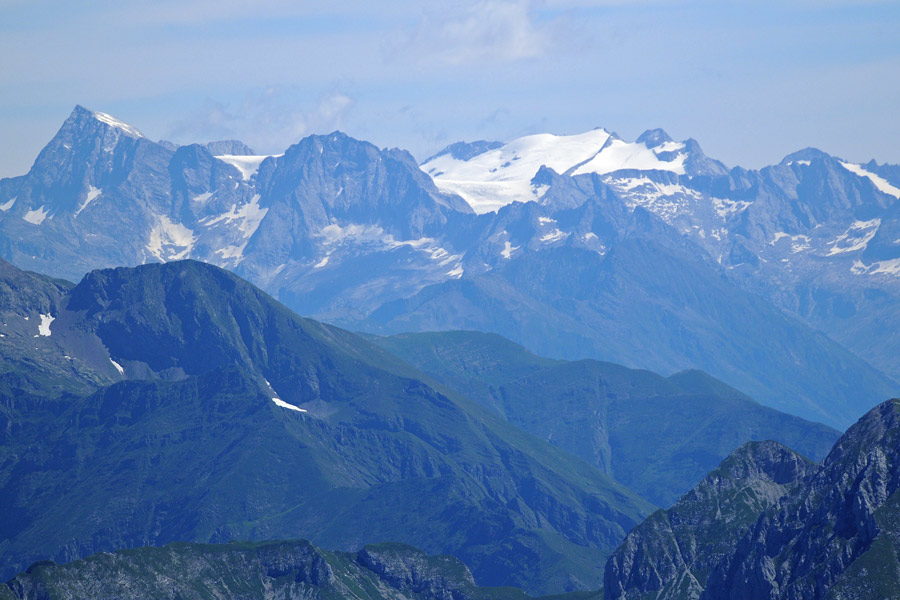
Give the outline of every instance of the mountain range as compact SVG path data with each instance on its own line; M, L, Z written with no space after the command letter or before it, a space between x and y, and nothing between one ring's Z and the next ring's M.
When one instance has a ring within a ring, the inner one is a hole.
M89 272L77 285L0 264L0 510L6 517L0 524L0 577L10 577L36 560L70 561L98 552L178 541L216 543L240 539L266 540L304 538L329 549L356 550L371 542L400 542L463 559L480 585L515 585L535 594L600 588L605 558L649 512L689 489L735 446L754 439L780 438L819 458L839 435L832 429L763 407L710 376L692 371L668 378L597 361L566 362L541 358L498 336L463 332L370 339L296 315L253 285L214 265L186 260ZM427 360L402 360L455 352L442 371ZM655 431L659 441L641 450L640 439ZM541 397L558 410L542 412ZM706 412L703 428L696 418Z
M18 266L76 281L91 269L193 258L222 266L257 284L296 312L347 328L383 334L425 330L476 329L498 333L543 355L567 359L594 358L667 374L700 368L769 406L843 429L875 401L897 393L900 368L896 330L900 246L896 239L900 168L876 163L853 164L814 150L801 151L759 171L731 168L705 156L696 141L674 142L661 130L649 130L632 143L602 129L574 136L535 135L508 142L456 143L419 165L407 151L381 149L338 132L307 137L277 156L258 156L237 140L184 146L148 140L139 130L106 114L77 107L24 176L0 180L0 255Z

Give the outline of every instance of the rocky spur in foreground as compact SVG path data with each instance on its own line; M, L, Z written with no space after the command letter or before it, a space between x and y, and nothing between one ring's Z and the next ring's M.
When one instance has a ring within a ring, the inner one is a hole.
M95 600L163 599L182 600L217 598L273 600L527 600L529 596L517 588L487 588L477 586L469 569L458 559L447 555L432 556L404 544L380 544L367 546L355 553L325 551L303 540L257 543L202 544L174 543L160 548L148 547L98 554L63 565L57 565L49 561L39 562L0 587L0 599L42 600L88 598ZM599 600L599 593L578 592L564 595L572 600Z

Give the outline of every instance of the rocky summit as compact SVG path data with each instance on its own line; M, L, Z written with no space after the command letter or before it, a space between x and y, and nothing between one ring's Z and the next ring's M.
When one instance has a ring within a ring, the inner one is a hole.
M736 600L889 599L900 598L900 534L898 514L900 479L900 399L885 402L866 414L841 437L823 462L817 466L776 443L754 443L739 449L699 485L668 510L657 512L633 530L607 562L604 593L607 599L671 599Z

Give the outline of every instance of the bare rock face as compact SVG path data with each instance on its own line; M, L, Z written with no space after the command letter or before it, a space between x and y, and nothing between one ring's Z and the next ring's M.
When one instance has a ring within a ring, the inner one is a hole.
M150 547L100 554L63 565L45 561L36 564L4 585L0 584L0 600L45 600L92 598L99 600L153 598L165 599L234 598L266 600L466 600L474 597L491 600L491 592L477 587L468 569L457 559L447 556L429 556L417 549L401 544L383 544L366 547L356 554L324 551L303 540L279 542L221 544L217 545L177 543L158 548ZM504 597L524 600L528 598L519 590L507 590Z
M604 590L606 599L697 599L703 591L709 574L719 561L733 550L735 541L750 529L759 513L766 510L787 494L794 492L815 466L808 460L776 442L749 442L738 449L696 487L669 509L658 511L631 532L607 563Z
M745 444L668 511L658 511L631 532L607 562L605 577L605 599L705 600L750 600L887 599L900 598L900 411L900 400L892 399L874 408L841 437L821 465L815 466L788 449L773 442Z
M379 544L367 546L359 551L356 558L357 562L375 573L384 581L396 589L407 590L417 594L422 594L433 600L469 600L475 587L475 581L470 571L461 561L451 556L430 556L421 551L405 545L397 544Z
M894 399L880 405L864 416L840 439L819 470L797 493L783 500L774 511L763 514L731 555L717 565L703 598L725 598L730 600L771 599L805 600L823 598L900 598L900 570L896 554L900 546L897 491L900 486L900 400Z

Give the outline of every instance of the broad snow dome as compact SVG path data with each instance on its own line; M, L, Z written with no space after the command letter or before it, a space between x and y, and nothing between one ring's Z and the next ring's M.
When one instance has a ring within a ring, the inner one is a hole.
M426 161L420 167L432 177L438 188L445 192L458 194L466 200L477 214L481 214L495 211L510 203L537 200L545 190L531 182L541 166L546 166L561 174L608 173L624 169L669 171L684 175L684 144L667 141L651 148L644 143L624 141L604 129L596 129L585 133L573 135L540 134L523 137L465 160L455 158L450 152L444 152Z

